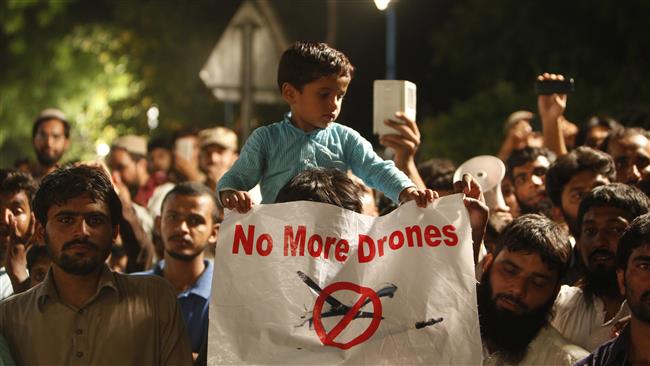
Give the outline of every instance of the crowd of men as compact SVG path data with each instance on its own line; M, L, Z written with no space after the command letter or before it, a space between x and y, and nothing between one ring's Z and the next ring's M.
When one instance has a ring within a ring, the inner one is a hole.
M0 299L0 364L201 364L206 362L209 306L215 246L224 212L216 193L219 181L238 159L238 135L227 127L180 131L168 141L127 134L114 140L105 161L62 164L71 142L71 124L63 112L48 108L39 114L33 125L32 140L37 161L30 166L19 160L14 168L0 169ZM542 131L533 131L533 112L514 112L506 123L506 137L498 154L508 169L501 186L506 205L491 207L467 204L473 219L473 237L476 251L478 310L484 349L484 364L650 365L650 134L638 126L624 126L611 118L593 117L581 129L564 117L566 95L541 95L538 102ZM295 176L277 195L277 202L304 200L323 202L370 215L387 214L397 205L350 175L335 169L309 169ZM394 164L420 188L430 188L442 195L461 192L478 200L481 195L471 177L453 184L454 162L439 158L416 166L415 157L421 139L415 121L408 121L381 143L395 150ZM261 202L259 188L250 191L254 202ZM560 76L545 74L539 78L553 79Z

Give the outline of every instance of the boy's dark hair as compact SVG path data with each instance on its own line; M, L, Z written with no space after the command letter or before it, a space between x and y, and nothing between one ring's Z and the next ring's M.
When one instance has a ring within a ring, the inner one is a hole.
M69 122L63 119L51 116L45 116L35 120L32 130L32 140L34 139L40 126L44 123L50 120L56 120L62 123L63 125L64 131L64 135L66 139L69 139L70 133L70 126Z
M535 161L539 156L543 156L547 158L551 164L554 162L556 157L555 154L546 148L542 147L531 147L530 146L523 148L514 150L511 154L507 160L506 164L508 173L514 182L514 176L512 175L515 168L526 164Z
M50 208L54 205L59 205L69 200L86 194L96 201L102 201L108 205L110 213L111 225L114 226L118 224L122 221L122 204L115 190L107 173L102 169L98 167L86 165L78 165L65 167L58 169L44 177L37 191L33 200L33 210L38 221L44 226L47 224L47 214Z
M220 222L220 209L217 202L215 194L210 188L201 183L195 182L183 182L174 186L164 197L161 206L161 216L164 209L166 201L170 199L173 196L189 196L193 197L204 196L208 196L212 201L214 205L214 208L211 216L214 224Z
M581 232L583 218L586 212L594 207L610 207L622 209L629 213L632 219L649 212L650 206L650 199L640 190L636 187L621 183L613 183L607 185L596 187L584 197L580 204L577 219L577 224L578 232Z
M15 169L0 169L0 193L6 193L15 194L20 192L24 192L30 203L37 189L37 184L30 175L19 171Z
M560 226L546 217L538 214L526 214L516 218L504 228L497 242L494 253L494 259L504 249L513 252L535 253L539 254L543 262L547 264L550 268L558 270L558 281L564 277L569 265L571 254L571 247L569 239Z
M50 258L50 256L47 247L42 245L31 245L29 249L26 254L27 265L27 269L31 272L33 267L40 258Z
M619 237L617 252L617 267L620 269L626 270L629 259L634 250L642 246L650 244L650 214L644 214L634 219L630 225L626 229L620 238Z
M361 188L344 173L334 168L319 168L303 171L290 180L279 192L275 201L276 203L298 201L303 200L317 202L327 203L360 213L362 210L362 193Z
M354 68L345 54L331 47L324 43L296 42L287 49L282 55L279 63L277 79L278 86L281 91L283 83L288 83L300 91L302 91L305 85L321 77L332 75L336 75L340 77L348 77L352 78L354 73Z
M449 159L437 158L433 158L418 165L417 168L427 188L434 190L442 190L453 191L453 176L457 166Z
M610 155L583 145L573 150L567 154L560 157L551 165L546 175L546 190L552 201L557 207L561 207L561 202L562 192L566 184L577 174L583 171L590 171L608 178L610 182L614 182L616 175L615 165Z

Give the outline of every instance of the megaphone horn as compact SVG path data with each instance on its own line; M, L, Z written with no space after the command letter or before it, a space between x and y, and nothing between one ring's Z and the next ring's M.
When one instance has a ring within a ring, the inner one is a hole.
M501 182L505 175L506 168L503 162L498 157L487 155L480 155L466 161L458 167L454 174L453 178L454 182L461 180L464 174L471 174L481 187L486 203L491 210L498 208L507 208L501 189Z

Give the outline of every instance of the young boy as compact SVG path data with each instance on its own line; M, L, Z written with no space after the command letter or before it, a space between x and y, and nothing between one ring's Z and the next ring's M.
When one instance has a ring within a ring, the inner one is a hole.
M418 190L410 179L396 167L392 161L384 161L373 150L372 145L353 129L334 122L340 113L342 101L354 72L354 68L344 54L322 43L297 42L284 52L279 63L278 83L283 99L289 104L291 111L281 122L258 128L251 134L242 150L239 158L232 167L220 180L217 187L218 197L224 207L245 213L253 206L248 191L261 181L262 203L273 203L279 190L292 178L300 172L312 168L335 168L345 172L349 169L369 186L382 190L391 200L403 202L415 199L422 208L435 197L432 190Z

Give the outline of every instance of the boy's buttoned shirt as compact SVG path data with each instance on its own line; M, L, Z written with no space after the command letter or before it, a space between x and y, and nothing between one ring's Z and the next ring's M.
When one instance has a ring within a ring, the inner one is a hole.
M257 128L248 139L238 159L233 166L219 181L217 191L230 190L250 191L259 181L262 194L262 203L273 203L279 191L286 183L300 172L314 168L335 168L344 172L350 170L370 187L378 189L395 202L399 202L399 194L406 188L414 186L411 180L390 161L384 160L375 153L371 144L352 128L333 122L326 128L306 132L294 126L288 113L283 121Z

